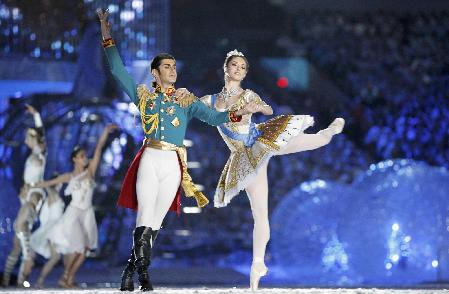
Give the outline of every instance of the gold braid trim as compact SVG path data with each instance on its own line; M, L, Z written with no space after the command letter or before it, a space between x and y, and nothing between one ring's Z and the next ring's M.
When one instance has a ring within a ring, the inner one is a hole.
M187 197L194 197L197 203L197 207L202 207L206 206L209 202L207 198L197 187L193 182L192 178L188 172L187 165L187 152L185 147L180 147L176 150L181 160L183 173L182 174L182 178L181 185L184 191L184 192Z
M197 207L202 207L206 206L209 202L207 198L197 187L193 182L192 178L188 172L187 163L187 151L184 146L180 147L173 144L167 142L150 139L146 138L144 142L145 145L152 148L163 150L167 150L176 151L180 159L182 167L182 171L181 186L183 190L186 197L194 197L197 203Z
M151 114L146 114L147 102L153 103L156 99L157 95L156 93L151 93L148 88L144 85L139 85L137 88L137 93L139 100L139 109L141 117L141 122L143 130L145 134L150 134L156 130L157 130L159 121L159 113ZM147 129L146 125L151 125L149 129Z
M234 160L231 161L229 168L231 170L231 174L230 181L226 183L226 186L225 191L228 191L233 188L237 186L238 181L237 176L237 172L239 165L240 167L241 154L236 153ZM222 203L224 200L224 195L225 197L224 193L222 197Z
M257 140L263 143L268 147L276 151L279 151L280 149L280 147L276 144L269 140L262 137L259 137Z
M282 115L274 118L264 123L259 124L257 128L263 133L257 140L261 142L274 149L278 150L280 148L274 142L276 141L281 133L284 132L293 116L291 115Z

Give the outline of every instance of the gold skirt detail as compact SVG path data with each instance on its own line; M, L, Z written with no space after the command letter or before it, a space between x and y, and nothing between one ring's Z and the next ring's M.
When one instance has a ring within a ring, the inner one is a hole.
M231 152L230 156L221 174L214 197L214 207L224 207L242 190L249 186L259 170L266 165L271 157L275 155L286 146L291 139L303 133L307 128L311 127L314 123L313 117L306 115L282 115L273 118L263 123L257 125L257 129L263 133L251 147L247 147L240 141L229 138L219 130L220 133Z

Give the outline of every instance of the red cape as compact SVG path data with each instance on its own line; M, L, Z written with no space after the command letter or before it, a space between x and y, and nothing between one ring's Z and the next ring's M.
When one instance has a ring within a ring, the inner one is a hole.
M129 168L125 176L122 186L119 198L117 202L119 206L136 210L138 209L138 205L136 189L136 185L138 170L141 158L146 146L144 144L140 149L136 155ZM181 209L181 196L180 198L181 190L181 185L180 185L176 194L176 196L169 210L172 211L176 211L179 216ZM178 154L178 160L181 172L181 179L182 177L182 164Z

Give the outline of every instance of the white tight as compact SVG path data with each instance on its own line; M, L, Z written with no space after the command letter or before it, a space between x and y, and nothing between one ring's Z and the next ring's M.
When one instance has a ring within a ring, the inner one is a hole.
M138 205L138 209L136 223L136 227L145 226L150 227L154 230L159 230L162 224L163 220L171 205L176 195L181 179L181 172L176 151L166 151L150 148L146 148L142 156L139 166L136 185Z
M333 134L331 129L324 129L315 134L301 134L292 139L288 144L279 151L278 155L283 155L300 152L305 151L313 150L329 144L332 138Z
M253 262L263 262L267 244L270 238L270 231L268 213L268 189L267 168L267 164L262 166L251 184L245 189L249 199L254 220L253 239ZM282 155L316 149L328 144L332 138L333 135L332 130L325 129L315 134L301 134L294 138L283 148L279 151L277 155Z
M13 246L13 247L5 262L5 266L3 272L2 286L5 287L9 286L10 280L11 275L18 260L21 252L21 246L20 241L16 235L14 233Z
M36 209L43 196L39 193L33 192L29 197L29 201L23 204L19 210L14 226L15 233L17 238L20 242L22 254L22 258L17 279L18 286L22 286L23 283L28 277L31 272L34 262L34 253L31 248L30 243L31 229L35 220L37 212Z
M260 258L264 259L266 246L270 238L270 231L268 215L268 190L267 169L267 165L264 165L260 170L254 179L254 181L245 189L249 199L254 220L253 239L253 260Z

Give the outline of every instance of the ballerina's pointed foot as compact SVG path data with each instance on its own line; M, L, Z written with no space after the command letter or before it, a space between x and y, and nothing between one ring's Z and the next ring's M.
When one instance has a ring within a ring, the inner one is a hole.
M63 275L62 275L58 281L58 285L62 288L70 288L70 286L68 282L69 278L69 276L68 272L64 271Z
M67 284L68 288L70 288L75 289L80 288L78 284L79 283L76 283L73 276L69 276L69 278L67 280Z
M334 134L338 134L342 132L345 125L345 121L344 119L339 117L340 118L337 118L330 124L328 128L332 129Z
M36 283L35 286L35 288L39 289L43 289L45 287L44 284L44 280L41 278L39 278Z
M62 288L69 288L69 285L67 284L67 280L63 278L60 278L58 281L58 285Z
M263 262L253 262L253 263L251 267L250 278L250 288L253 292L254 291L258 290L259 282L261 277L266 275L268 271L268 269Z

